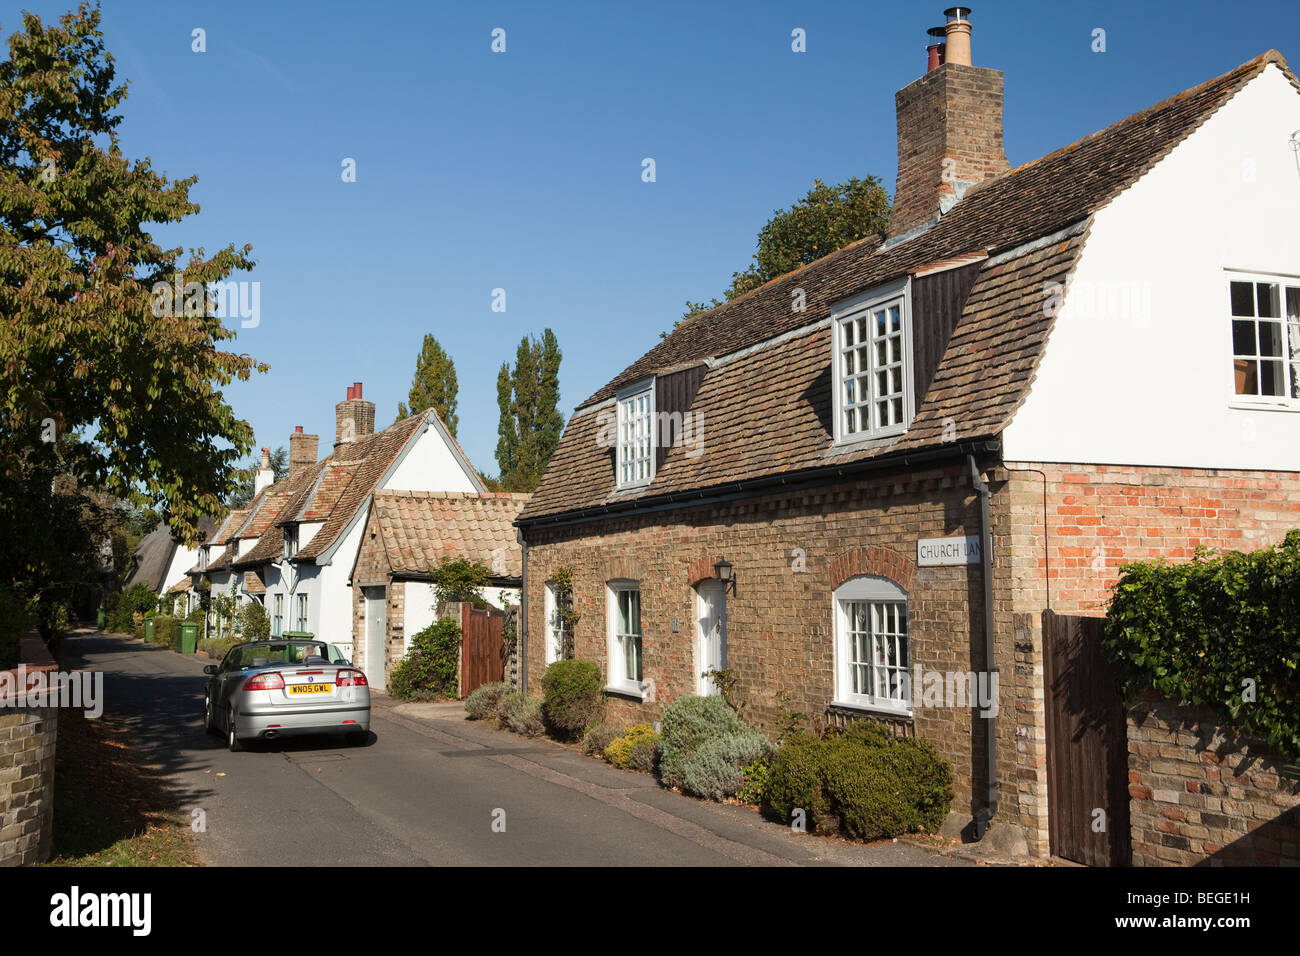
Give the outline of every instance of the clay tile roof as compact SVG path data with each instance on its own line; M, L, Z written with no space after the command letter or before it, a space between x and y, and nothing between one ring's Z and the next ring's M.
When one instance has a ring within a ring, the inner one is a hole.
M1271 50L1229 72L1142 111L1073 144L975 186L931 228L881 245L863 239L677 326L669 336L613 378L575 411L538 487L521 516L521 522L729 482L783 474L942 444L944 419L957 421L961 440L998 436L1027 394L1052 321L1042 308L1044 283L1067 283L1082 249L1091 216L1150 169L1259 73L1274 63L1300 89L1280 53ZM829 313L835 305L893 279L965 263L979 269L959 321L908 432L895 442L847 451L832 445ZM702 446L695 450L672 447L649 487L616 495L612 449L597 445L599 411L624 385L702 362L710 364L688 410L700 416ZM789 307L796 287L804 291L806 311L796 313Z
M446 557L481 561L496 578L518 580L522 575L522 555L513 524L529 495L509 493L443 493L408 491L377 491L373 500L374 513L391 571L395 574L426 574Z
M251 549L246 549L232 565L237 569L248 569L272 561L282 553L283 541L282 528L286 523L322 521L322 526L297 555L298 560L313 559L328 550L357 515L411 438L428 422L437 420L437 413L430 409L341 447L327 458L264 490L259 510L252 520L245 520L241 536L259 539ZM452 445L468 463L452 438ZM215 569L231 566L228 560Z
M349 463L347 481L339 486L336 498L322 527L298 553L298 559L303 560L316 557L328 550L353 519L410 439L434 412L430 410L395 423L384 430L365 437L339 451Z
M266 588L260 574L254 571L247 571L244 577L244 588L250 594L266 594Z
M227 545L232 538L250 514L251 508L242 508L230 511L209 543L213 545Z
M187 591L192 587L192 583L189 577L185 577L169 588L169 593L183 593Z

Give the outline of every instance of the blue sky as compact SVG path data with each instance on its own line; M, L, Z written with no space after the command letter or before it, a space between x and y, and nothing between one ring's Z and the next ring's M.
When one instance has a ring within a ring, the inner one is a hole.
M943 22L943 3L622 3L180 2L106 0L102 28L130 89L120 130L124 151L177 179L195 174L200 215L154 231L170 247L252 243L261 290L260 323L241 331L234 347L272 365L270 373L226 388L226 398L254 428L258 445L283 445L296 424L332 442L335 404L360 380L383 428L405 398L423 335L432 332L455 360L460 384L459 439L478 468L496 474L496 372L524 335L554 329L563 352L561 411L565 414L655 343L691 300L716 296L752 256L756 233L773 211L801 197L813 181L876 175L892 194L896 163L895 91L923 73L925 29ZM1005 71L1005 148L1012 166L1029 161L1274 47L1295 58L1294 3L983 3L973 11L973 62ZM0 40L20 25L19 8L52 20L75 4L66 0L0 6ZM791 30L806 30L807 53L791 52ZM506 53L491 52L491 31L506 30ZM341 181L343 159L356 159L356 183ZM191 51L193 29L206 30L206 53ZM656 182L640 178L645 157L656 160ZM506 312L490 309L495 288L506 290ZM1106 52L1091 51L1096 28L1105 29Z

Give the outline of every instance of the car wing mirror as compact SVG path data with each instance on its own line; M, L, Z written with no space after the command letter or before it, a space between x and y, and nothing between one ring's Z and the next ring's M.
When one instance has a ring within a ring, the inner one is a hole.
M218 673L218 669L217 665L209 664L204 667L203 672L206 675L210 675L214 676Z

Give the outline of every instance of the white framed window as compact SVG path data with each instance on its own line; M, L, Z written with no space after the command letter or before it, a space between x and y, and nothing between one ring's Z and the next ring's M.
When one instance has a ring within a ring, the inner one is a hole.
M835 679L835 700L837 704L905 714L911 714L909 673L910 659L907 594L900 586L882 577L863 575L851 579L835 589L833 598Z
M654 382L651 380L637 385L618 396L617 428L618 432L617 455L617 488L623 488L647 484L654 478L656 445L655 434Z
M613 581L608 584L609 678L608 689L627 694L643 697L641 608L639 581Z
M298 594L296 597L296 624L295 631L304 632L308 630L308 594Z
M273 597L272 632L272 636L277 637L281 636L283 631L284 594L276 593Z
M200 570L206 569L208 565L208 547L204 546L199 548L199 555L198 566Z
M571 628L559 615L558 585L554 582L548 581L545 586L546 646L546 654L545 661L547 665L563 659L566 646L571 645Z
M832 329L835 401L835 442L840 443L897 435L906 431L914 415L913 362L910 304L910 279L904 279L844 304L832 312Z
M283 555L286 559L294 556L298 550L299 533L297 524L284 526L284 538Z
M1228 305L1230 315L1234 400L1241 403L1300 409L1300 279L1239 273L1228 273Z

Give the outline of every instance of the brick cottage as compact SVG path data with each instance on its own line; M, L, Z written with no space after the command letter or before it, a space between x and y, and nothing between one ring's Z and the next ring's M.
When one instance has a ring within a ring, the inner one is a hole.
M1035 856L1050 853L1042 611L1099 616L1124 561L1190 557L1198 546L1249 549L1278 541L1300 522L1300 175L1290 135L1300 127L1300 91L1282 56L1272 51L1045 157L1010 170L1002 148L1002 73L970 64L969 20L954 16L928 72L897 94L899 178L886 240L863 240L686 322L577 408L538 488L517 521L524 545L524 681L536 693L544 668L567 648L603 667L614 720L655 721L677 696L717 692L710 671L727 670L750 718L771 729L786 710L811 714L824 723L871 717L930 740L954 768L957 796L949 826ZM915 688L937 674L948 689L997 674L994 706ZM570 570L576 623L567 634L556 615L561 569Z

